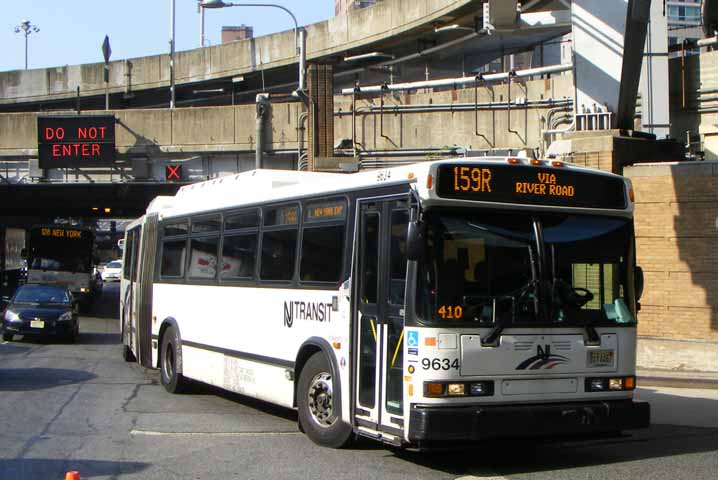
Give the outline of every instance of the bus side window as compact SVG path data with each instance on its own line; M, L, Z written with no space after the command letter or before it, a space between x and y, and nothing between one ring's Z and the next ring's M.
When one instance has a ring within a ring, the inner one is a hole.
M161 274L162 277L180 277L184 276L184 268L186 252L186 240L181 240L164 241L162 251Z
M343 259L344 235L344 225L326 226L315 228L305 228L303 232L301 253L300 280L305 281L328 282L339 282L341 274Z

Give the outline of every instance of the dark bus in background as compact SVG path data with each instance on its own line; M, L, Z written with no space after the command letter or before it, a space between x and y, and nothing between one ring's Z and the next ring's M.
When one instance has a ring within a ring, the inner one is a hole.
M22 281L23 273L23 259L22 254L25 247L25 241L26 233L24 229L0 226L0 293L4 296L10 296Z
M29 232L28 247L28 283L35 283L54 284L67 286L77 300L86 305L99 290L95 265L95 234L92 229L84 227L60 225L33 226Z

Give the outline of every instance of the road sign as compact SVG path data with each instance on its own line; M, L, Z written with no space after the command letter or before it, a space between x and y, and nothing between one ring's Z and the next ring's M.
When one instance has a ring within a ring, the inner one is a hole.
M102 51L105 63L109 63L109 60L112 52L111 49L108 35L106 35L102 44Z

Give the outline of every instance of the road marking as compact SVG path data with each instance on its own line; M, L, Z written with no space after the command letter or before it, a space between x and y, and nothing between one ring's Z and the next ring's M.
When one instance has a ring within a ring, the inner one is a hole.
M268 432L264 431L254 432L164 432L141 430L133 430L130 431L130 435L147 436L178 436L182 437L203 436L232 437L237 437L270 436L281 436L304 435L300 432Z

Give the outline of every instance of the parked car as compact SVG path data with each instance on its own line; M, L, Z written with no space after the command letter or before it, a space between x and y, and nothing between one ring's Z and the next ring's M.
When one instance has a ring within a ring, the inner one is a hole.
M27 284L19 287L11 298L2 298L6 306L2 319L3 332L2 336L4 341L12 341L15 335L23 335L38 336L43 335L58 336L68 340L74 342L79 334L78 305L67 287L57 285Z
M122 261L118 260L107 263L101 273L102 279L104 282L115 281L119 281L121 277L122 267Z

